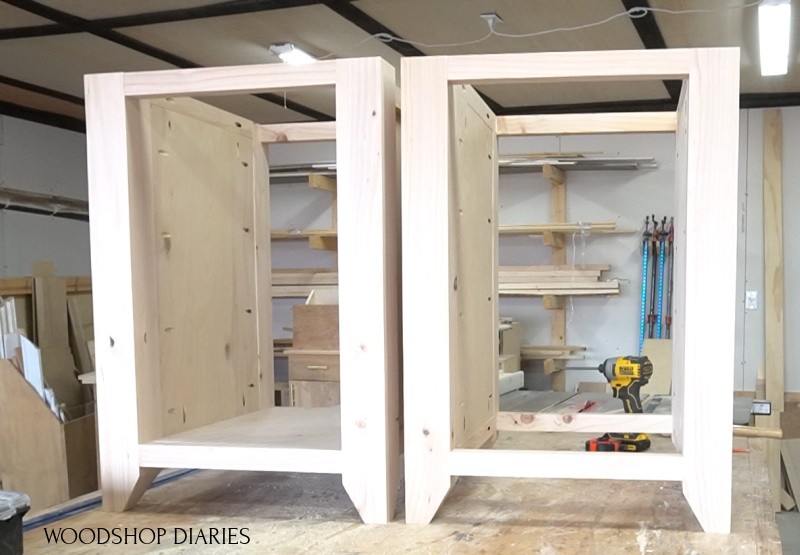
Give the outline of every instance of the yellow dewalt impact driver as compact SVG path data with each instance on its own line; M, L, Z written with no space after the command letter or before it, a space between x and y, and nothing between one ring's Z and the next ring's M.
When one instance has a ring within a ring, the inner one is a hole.
M641 387L648 383L653 371L653 365L646 356L630 357L615 357L605 360L598 369L610 383L614 397L622 400L625 413L642 413L641 399L639 395ZM628 451L639 452L647 450L651 443L647 435L642 433L607 433L602 436L587 441L585 447L586 451Z

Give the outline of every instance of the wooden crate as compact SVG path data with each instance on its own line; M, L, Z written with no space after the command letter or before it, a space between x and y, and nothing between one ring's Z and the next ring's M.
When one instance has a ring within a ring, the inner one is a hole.
M404 348L406 521L425 524L432 519L457 475L681 481L685 495L705 531L729 533L731 520L731 426L735 306L739 57L737 49L673 49L656 51L582 52L408 58L402 59L403 328ZM479 449L492 441L499 429L544 430L548 420L498 412L497 385L497 135L676 131L676 239L673 381L673 415L664 421L644 414L610 420L602 415L578 415L559 429L597 432L666 431L671 432L677 453L598 453ZM677 114L632 113L497 117L470 86L522 82L619 81L683 79Z
M194 468L341 473L345 488L365 522L385 522L392 516L399 476L398 342L399 192L395 184L395 69L377 57L318 62L300 67L282 64L92 75L85 78L100 456L104 508L118 512L134 505L160 468ZM310 409L274 407L272 360L268 143L336 139L338 190L337 194L341 407ZM266 92L332 86L336 89L336 122L262 125L183 96Z
M97 489L97 452L94 414L88 414L62 423L17 368L9 360L0 359L0 447L0 489L23 491L29 495L34 513Z

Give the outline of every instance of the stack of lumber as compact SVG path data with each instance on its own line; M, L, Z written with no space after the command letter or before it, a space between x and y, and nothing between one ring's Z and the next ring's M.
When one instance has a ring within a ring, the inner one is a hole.
M601 281L601 274L609 269L609 265L541 265L539 266L505 266L499 268L499 294L506 296L555 296L578 295L615 295L619 293L619 284L618 280ZM308 296L312 290L331 291L337 289L338 275L335 270L326 268L296 268L292 269L272 269L272 297L295 297L300 298Z
M619 282L616 280L600 281L602 272L609 269L609 265L557 265L555 266L505 266L499 268L499 294L507 296L556 296L579 295L615 295L619 293Z
M305 298L309 296L312 290L323 292L336 290L338 286L338 274L335 270L323 268L297 268L293 269L272 269L272 296L278 298Z
M631 230L617 229L615 222L577 222L573 223L559 222L552 223L513 225L501 225L498 232L502 235L543 235L547 233L574 234L572 233L581 234L588 233L592 234L623 233L631 233Z
M71 416L85 414L85 395L77 375L94 371L89 346L93 338L91 293L91 280L86 277L56 277L52 263L35 263L33 276L5 278L0 279L0 342L0 358L9 359L61 421L67 421Z

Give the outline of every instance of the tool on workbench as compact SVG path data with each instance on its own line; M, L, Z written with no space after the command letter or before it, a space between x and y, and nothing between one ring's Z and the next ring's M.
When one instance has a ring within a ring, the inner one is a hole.
M615 357L607 359L597 368L605 377L611 386L614 397L622 400L625 413L633 414L642 412L641 400L639 395L641 387L648 383L653 371L653 366L648 357L644 356ZM651 444L648 435L643 433L607 433L602 436L586 441L585 451L626 451L639 452L647 450Z

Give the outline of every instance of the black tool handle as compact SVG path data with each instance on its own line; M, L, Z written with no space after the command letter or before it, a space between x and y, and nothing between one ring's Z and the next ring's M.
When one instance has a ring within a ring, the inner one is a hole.
M633 382L627 387L621 387L618 392L618 396L623 402L625 413L641 413L643 412L639 395L641 384L637 382Z

